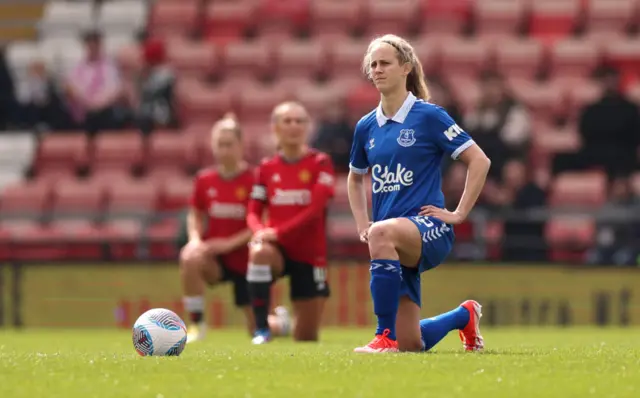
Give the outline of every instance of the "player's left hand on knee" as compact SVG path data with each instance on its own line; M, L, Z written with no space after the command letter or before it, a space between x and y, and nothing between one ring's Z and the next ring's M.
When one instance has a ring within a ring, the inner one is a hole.
M421 207L421 211L418 215L425 216L434 217L448 224L454 225L462 223L464 221L464 217L460 213L448 211L448 210L436 207L436 206L429 205Z

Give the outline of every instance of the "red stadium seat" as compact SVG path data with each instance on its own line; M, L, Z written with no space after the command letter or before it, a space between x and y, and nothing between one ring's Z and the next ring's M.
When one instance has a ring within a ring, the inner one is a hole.
M108 195L108 204L106 208L108 218L123 218L145 216L153 214L157 207L159 194L157 185L152 181L149 180L130 179L117 181L109 186Z
M551 261L583 261L586 249L593 245L595 234L595 227L594 222L591 218L566 216L564 217L558 217L549 221L546 225L546 240L551 248Z
M285 45L277 46L277 61L279 74L281 77L294 78L298 77L307 78L315 78L321 74L326 73L327 63L327 56L325 50L319 41L315 40L313 41L290 41Z
M154 4L152 10L149 27L152 36L166 37L187 36L196 31L199 26L199 0L174 0L172 1L159 1Z
M526 4L524 0L485 0L475 2L476 32L480 35L486 37L495 37L516 36L524 23L525 9Z
M361 2L357 1L331 0L314 0L311 5L311 28L313 36L323 39L334 39L345 38L349 36L354 32L360 31L364 26L365 19L363 17Z
M148 171L167 168L183 171L186 165L186 152L187 144L184 137L180 131L161 130L153 133L149 138L149 150L147 158Z
M97 183L93 180L84 181L76 180L68 180L57 184L54 191L54 198L52 212L52 219L58 219L69 218L90 219L99 216L104 207L105 199L105 193L103 185Z
M208 123L212 124L232 108L233 103L233 99L229 92L217 88L197 80L184 79L179 82L176 91L176 95L179 106L179 111L182 119L187 120L191 123Z
M142 236L142 222L137 219L114 219L106 222L100 230L101 236L109 242L108 249L113 260L132 260L137 258L137 248Z
M101 231L96 225L88 220L59 220L50 224L48 228L57 232L59 236L59 246L65 248L64 259L89 260L98 260L104 257L102 236Z
M612 42L610 42L605 48L606 60L613 66L618 67L624 75L638 76L638 70L640 70L640 38L630 38L628 39Z
M238 93L239 103L239 116L242 120L251 121L260 121L269 120L274 107L292 97L282 86L276 84L254 86L248 85Z
M76 132L54 132L43 137L39 147L35 168L38 174L47 173L53 170L59 171L61 170L73 174L78 168L86 165L88 156L88 140L86 135Z
M597 81L589 79L580 79L566 78L560 82L566 86L567 99L568 101L565 105L568 114L570 118L577 118L584 107L593 103L602 97L603 89L602 85Z
M416 40L411 43L417 56L421 63L425 74L427 75L432 74L440 75L441 73L442 46L440 41L429 36L427 37L423 37Z
M357 235L358 231L354 219L351 217L348 216L344 217L330 217L328 225L328 235L332 240L339 241L347 241L357 239Z
M224 49L224 70L225 76L240 79L261 79L269 77L276 73L273 67L274 59L274 55L272 51L272 47L269 42L262 40L263 41L240 42L227 44Z
M446 75L445 79L451 90L451 93L456 103L461 107L463 112L471 111L478 103L481 96L481 92L478 80L471 76Z
M566 39L558 41L552 45L550 53L550 73L553 77L582 79L590 77L600 62L600 56L598 48L593 42L587 40Z
M350 39L337 42L326 48L330 51L330 55L332 62L331 71L331 75L335 77L346 74L359 75L362 67L362 63L370 41Z
M577 151L580 147L581 139L574 125L560 128L543 123L534 123L534 129L532 148L533 154L532 159L536 165L543 167L548 167L554 155L558 153L569 153Z
M509 77L533 79L540 72L544 55L544 49L541 43L532 39L514 39L501 41L496 44L496 61L499 72Z
M316 117L324 112L328 105L335 103L341 103L346 99L347 89L339 84L325 83L327 84L302 85L297 87L293 90L295 98L302 103L313 117Z
M530 34L537 38L549 43L569 35L575 31L577 27L581 8L581 0L536 0L531 2L531 16L529 30Z
M18 222L3 223L3 228L9 232L12 240L12 258L17 260L28 261L38 260L41 261L53 261L65 259L67 254L67 247L62 244L64 241L64 234L58 229L31 222L17 221Z
M181 38L168 40L167 47L167 53L169 62L177 71L181 77L188 76L194 76L199 78L214 74L219 64L216 58L216 49L213 44L206 42L195 42Z
M362 84L347 94L347 107L349 115L349 119L353 122L357 121L364 115L368 113L373 109L378 106L380 99L380 94L374 86L364 81Z
M310 0L299 0L295 1L285 0L262 0L258 14L261 16L258 20L258 30L261 37L276 38L285 38L308 29L310 16Z
M472 11L472 1L468 0L422 0L422 18L423 32L431 34L434 33L443 33L457 36L463 33L470 23Z
M252 164L259 164L264 157L272 155L275 151L276 145L276 138L271 130L271 126L268 120L257 120L255 121L246 123L242 125L244 146L245 151L244 154L247 160Z
M615 32L624 33L637 22L638 16L638 2L635 0L586 0L587 8L586 29L590 32Z
M6 216L34 219L40 218L49 208L51 201L51 185L49 181L38 181L34 182L22 183L6 187L0 191L0 212L5 218Z
M454 76L462 76L473 77L478 76L481 71L487 67L490 53L490 48L487 42L480 40L476 38L472 39L451 38L441 43L442 69L447 75Z
M193 180L190 178L181 178L178 179L166 181L162 188L161 201L161 209L168 210L178 210L183 209L189 205L189 201L193 188Z
M149 253L152 258L157 259L175 259L178 254L178 249L176 246L175 242L180 230L180 219L176 218L169 218L153 224L149 228L146 235L149 240Z
M401 36L405 36L414 32L417 28L420 21L420 0L364 0L368 7L368 20L366 26L366 33L371 37L383 35L389 33L393 33Z
M553 182L549 204L551 206L582 207L596 208L604 204L607 197L607 176L602 172L592 171L586 172L566 172L559 175Z
M221 43L227 43L241 40L243 36L247 31L255 26L258 10L256 2L251 0L238 0L236 1L214 1L209 3L206 10L206 20L205 25L206 35L209 40Z
M568 112L565 106L566 94L563 85L553 81L545 82L538 82L533 80L513 78L508 81L511 91L516 99L528 107L532 114L532 118L542 120L551 120Z
M94 142L94 150L92 164L91 165L93 172L106 169L118 169L131 170L141 165L144 157L144 145L142 135L137 131L104 131L97 135Z

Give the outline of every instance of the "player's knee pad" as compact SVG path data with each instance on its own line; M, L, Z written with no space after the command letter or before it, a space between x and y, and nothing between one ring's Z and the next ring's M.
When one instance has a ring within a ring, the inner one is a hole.
M251 283L269 283L273 280L271 266L267 265L262 265L251 263L248 266L246 277L247 281Z

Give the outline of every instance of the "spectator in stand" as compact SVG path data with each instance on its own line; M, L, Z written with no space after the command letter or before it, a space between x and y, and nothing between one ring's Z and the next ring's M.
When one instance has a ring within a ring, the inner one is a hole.
M613 180L610 187L608 202L599 210L604 220L597 225L596 240L596 247L588 254L588 262L596 264L613 265L635 265L640 252L638 241L640 234L640 224L637 218L630 219L629 215L636 215L639 203L632 193L630 181L627 177L618 177Z
M16 105L15 92L14 83L6 61L5 52L4 48L0 46L0 131L1 131L9 127L14 121L14 117L13 117Z
M72 116L76 124L84 128L91 136L100 130L115 129L122 127L126 115L120 102L123 97L123 88L120 73L114 61L105 55L102 48L102 34L95 30L89 30L82 37L86 48L86 58L76 65L68 77L65 87Z
M349 171L348 167L349 159L353 136L353 127L348 121L344 104L337 102L333 102L326 108L324 113L318 123L318 127L315 136L311 145L319 150L330 154L334 165L337 172L345 173Z
M158 39L147 39L142 46L142 57L144 61L144 67L135 81L135 87L130 91L129 99L134 111L134 117L136 124L145 135L150 133L157 128L178 128L178 122L174 94L176 79L174 71L166 62L166 50L165 43Z
M602 75L603 94L601 98L583 109L579 118L579 131L582 141L582 147L578 152L558 154L553 161L553 170L554 174L570 170L582 170L594 167L601 167L605 169L610 179L620 176L628 176L635 166L638 147L640 143L640 115L637 105L625 97L620 89L621 83L619 73L614 69L605 69Z
M428 79L428 83L430 98L430 102L438 105L444 108L454 121L464 130L465 127L461 110L457 103L455 101L451 93L449 86L438 76L433 76Z
M527 152L531 131L529 112L511 96L503 79L500 75L493 73L486 73L481 80L481 97L475 109L463 119L465 128L492 161L492 166L489 174L490 178L500 179L504 163L512 157L523 158Z
M71 118L58 90L57 84L55 80L48 72L45 63L41 60L36 60L30 64L25 83L20 91L19 100L20 104L21 124L29 128L36 128L44 130L63 130L70 129L74 126Z
M546 179L543 172L531 175L524 160L513 159L504 164L502 184L497 199L499 203L518 212L524 212L528 210L546 206ZM503 259L507 261L547 261L547 250L544 238L545 222L523 219L519 220L520 216L515 216L519 219L508 219L504 225L504 240Z

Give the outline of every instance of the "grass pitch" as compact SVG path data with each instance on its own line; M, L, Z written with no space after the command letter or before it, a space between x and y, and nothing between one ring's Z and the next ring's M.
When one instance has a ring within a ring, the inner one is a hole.
M480 354L463 352L457 336L452 333L432 352L421 354L365 355L351 353L352 348L367 341L371 330L325 330L320 344L298 344L283 338L265 346L252 347L243 331L211 331L206 341L188 346L179 358L141 358L133 350L130 333L119 331L46 331L0 332L0 396L9 398L138 397L160 398L181 397L301 398L320 397L466 397L516 397L640 397L640 348L639 329L484 329L487 350Z

